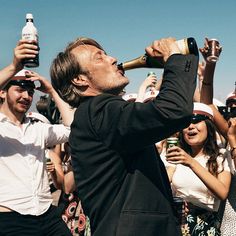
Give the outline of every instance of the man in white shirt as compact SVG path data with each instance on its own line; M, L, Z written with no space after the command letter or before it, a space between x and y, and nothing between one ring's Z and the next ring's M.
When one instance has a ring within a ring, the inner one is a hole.
M0 74L0 158L0 235L8 236L23 235L45 236L49 235L66 236L71 234L62 219L56 207L51 205L52 199L49 187L48 177L45 167L45 148L66 142L70 132L70 124L73 118L73 111L59 96L48 81L34 72L22 70L23 66L22 59L33 57L37 54L37 46L30 43L25 40L21 40L15 49L13 63L1 70ZM50 95L54 100L58 108L61 113L64 125L52 125L34 121L25 115L32 103L35 88ZM36 88L34 81L38 81L41 85Z

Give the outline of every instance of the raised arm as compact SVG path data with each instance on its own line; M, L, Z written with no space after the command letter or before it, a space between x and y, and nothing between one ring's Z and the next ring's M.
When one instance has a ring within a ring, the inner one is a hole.
M216 64L216 62L211 61L207 60L207 54L209 49L208 40L206 37L204 47L199 49L205 61L205 65L204 72L200 94L200 102L204 103L208 105L213 103L213 85L214 75ZM218 51L219 56L222 50L222 47L221 48L220 46L216 48Z
M58 94L52 86L50 82L45 78L34 72L30 71L28 73L27 71L26 78L27 76L29 80L34 81L38 81L40 82L40 86L36 88L38 90L45 93L49 94L54 101L62 117L63 124L66 126L70 126L73 120L74 116L75 109L72 109L69 104L62 100Z
M143 102L146 90L148 89L146 88L153 87L154 87L156 83L157 80L156 75L149 75L142 83L139 88L139 89L137 97L136 102Z
M206 37L204 48L201 48L200 51L206 63L202 64L201 65L201 69L200 67L202 78L202 82L200 90L200 102L210 105L214 113L214 122L216 126L218 131L225 137L223 138L227 138L227 131L228 127L227 122L213 104L214 90L214 75L216 64L216 62L212 62L207 60L207 53L209 49L208 40ZM222 50L222 47L218 46L217 48L219 56Z
M12 63L11 63L0 71L0 89L4 87L13 76L22 69L23 69L22 59L35 57L38 53L38 47L35 45L28 42L30 41L24 40L20 40L14 50L14 54Z

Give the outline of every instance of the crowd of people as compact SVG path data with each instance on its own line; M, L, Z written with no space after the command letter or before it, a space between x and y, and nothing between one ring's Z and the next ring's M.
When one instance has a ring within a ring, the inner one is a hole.
M125 94L125 88L129 82L122 68L118 67L116 58L108 55L100 44L93 39L83 37L71 42L53 61L50 68L51 81L32 71L24 69L23 59L34 58L38 53L38 47L30 41L20 40L14 50L14 56L11 64L0 70L0 201L0 236L28 235L43 236L65 235L82 236L124 236L139 235L156 236L235 235L236 197L236 179L235 175L236 155L236 91L232 91L227 98L224 111L214 103L214 75L217 62L208 60L207 53L209 49L208 38L199 50L204 62L199 62L199 52L182 55L174 38L163 38L155 41L146 48L146 53L151 57L161 56L165 65L160 80L153 72L146 77L136 94ZM28 112L31 106L35 90L39 90L48 96L46 108L42 104L42 100L38 101L37 112ZM168 137L177 137L177 143L172 146L167 146ZM223 47L217 46L219 56ZM49 108L52 104L55 111L51 112Z

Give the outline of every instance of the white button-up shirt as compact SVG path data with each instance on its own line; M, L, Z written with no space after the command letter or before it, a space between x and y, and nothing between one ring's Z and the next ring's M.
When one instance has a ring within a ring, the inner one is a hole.
M29 118L25 118L25 120L21 127L17 126L8 119L4 114L0 113L0 205L11 209L21 214L40 215L47 211L52 202L52 198L49 187L48 175L45 169L45 148L54 146L54 145L68 141L68 137L70 132L70 128L63 125L53 125L40 122L32 122Z

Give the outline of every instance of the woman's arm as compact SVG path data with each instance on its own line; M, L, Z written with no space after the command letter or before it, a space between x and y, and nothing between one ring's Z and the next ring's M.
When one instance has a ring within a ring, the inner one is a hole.
M227 134L228 139L231 150L231 156L234 161L234 165L236 168L236 118L230 118L228 122L229 126L229 128Z
M64 178L64 174L62 166L62 162L59 155L56 154L53 150L49 150L48 157L49 155L50 161L49 159L46 163L46 169L51 175L54 186L58 189L62 189L63 185Z
M75 186L74 174L72 169L70 165L68 172L65 175L64 179L63 188L65 193L68 194L74 191L76 187Z
M224 172L219 173L217 177L214 176L205 168L197 161L188 154L182 149L179 147L175 146L170 148L168 153L166 154L168 162L169 162L173 164L182 164L189 167L199 178L212 193L217 197L222 200L224 200L227 198L229 190L231 179L231 173L227 171L222 171Z

